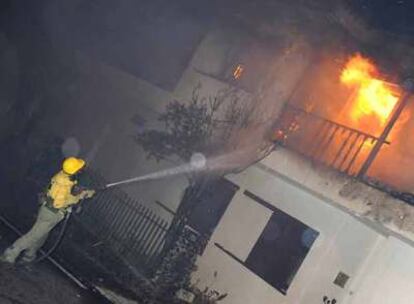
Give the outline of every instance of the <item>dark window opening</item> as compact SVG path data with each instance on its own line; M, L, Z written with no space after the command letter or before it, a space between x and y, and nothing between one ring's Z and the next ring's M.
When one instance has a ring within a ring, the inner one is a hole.
M227 208L234 195L238 189L236 185L225 179L221 178L208 184L203 190L199 196L199 200L192 211L188 218L188 225L202 234L209 236L213 233L220 220ZM194 199L190 197L189 200Z
M319 233L296 219L279 210L275 210L268 222L266 226L245 262L246 267L256 274L283 294L286 294L287 290Z
M260 86L263 80L268 77L269 69L275 59L278 55L284 45L279 41L271 41L262 37L252 36L249 32L241 30L228 29L217 35L217 41L215 47L220 50L217 61L217 67L204 67L196 68L196 71L247 92L254 93Z
M274 45L257 40L249 39L246 38L243 43L235 46L229 51L227 65L224 65L220 75L216 75L235 86L239 87L249 92L254 92L259 88L259 84L263 78L267 75L268 70L277 49Z

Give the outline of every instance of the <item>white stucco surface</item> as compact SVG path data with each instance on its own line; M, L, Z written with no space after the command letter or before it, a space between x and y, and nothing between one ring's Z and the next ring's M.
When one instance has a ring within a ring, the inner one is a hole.
M414 241L414 208L408 204L390 196L389 194L364 184L343 174L330 169L324 168L312 162L293 152L283 148L279 148L264 159L258 165L264 170L269 170L308 190L317 196L339 208L357 216L371 225L375 226L379 229L382 229L408 240Z
M414 247L393 237L392 236L382 243L382 245L375 253L370 260L363 273L360 279L358 288L346 304L391 304L396 303L407 304L414 303Z
M253 166L239 174L228 177L241 188L228 208L212 238L207 250L199 260L199 270L193 277L201 286L205 285L229 294L222 303L321 303L323 296L337 299L340 303L352 293L352 281L360 275L359 270L364 264L377 243L385 237L362 223L358 219L315 196L280 176L269 173L259 166ZM265 226L271 211L267 208L248 198L243 193L246 189L275 207L304 223L320 233L296 275L285 296L215 245L216 242L244 262L254 244L254 234L257 238L261 235L257 228ZM351 277L344 289L332 284L340 270Z
M228 295L222 302L227 304L252 303L321 303L324 296L346 304L379 303L383 304L394 303L408 304L412 303L414 272L413 248L411 242L402 236L393 237L394 232L358 216L357 212L347 209L342 202L322 195L341 190L340 186L335 186L334 180L324 179L322 175L312 180L312 170L294 156L286 154L285 158L272 156L236 175L227 177L240 187L221 220L205 252L198 260L198 270L192 278L200 287L208 286ZM270 209L252 200L243 194L246 189L275 207L318 231L319 235L298 271L285 295L278 291L216 245L216 243L243 262L249 254L260 234L260 228L265 226L271 213ZM333 283L339 271L346 273L350 278L343 289ZM344 202L348 199L341 197Z

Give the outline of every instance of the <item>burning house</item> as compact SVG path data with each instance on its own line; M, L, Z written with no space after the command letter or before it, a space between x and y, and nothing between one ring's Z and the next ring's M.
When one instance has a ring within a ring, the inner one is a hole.
M269 156L240 173L226 176L237 189L213 235L205 252L200 258L198 271L194 276L194 281L202 286L209 286L229 295L223 303L411 303L414 299L412 289L414 285L413 264L414 211L412 197L413 181L410 170L410 138L404 130L409 127L413 108L412 81L402 82L396 75L388 74L372 59L358 53L341 56L323 56L309 67L291 97L284 105L271 135L278 146Z
M338 80L331 83L328 88L324 88L313 80L304 85L302 89L286 106L285 112L281 118L275 132L275 137L281 136L286 145L290 146L313 159L352 176L362 177L367 173L377 156L381 158L375 165L370 174L402 190L410 191L409 181L402 178L391 177L395 173L386 163L393 163L397 169L397 163L406 151L401 151L401 130L410 118L411 108L406 105L410 103L411 84L407 83L405 88L382 78L373 62L359 54L355 54L343 63L343 69L336 68L337 75L330 75ZM324 71L324 63L315 69ZM327 93L327 90L335 93Z
M274 152L242 172L226 176L236 189L203 254L198 260L198 269L193 278L195 284L212 288L228 295L222 303L409 303L413 302L414 270L411 260L414 256L414 229L413 188L411 146L412 139L413 83L401 78L396 71L366 54L328 50L317 55L304 72L305 76L296 82L296 86L280 111L271 136L277 146Z
M165 7L161 1L146 1L144 10L134 1L126 1L120 6L78 1L71 4L48 3L41 17L58 59L64 62L74 79L54 79L52 73L45 78L52 88L44 100L40 97L39 119L32 120L32 110L21 124L29 139L16 155L19 171L11 164L3 164L9 178L21 182L23 173L38 165L48 146L46 139L58 138L57 154L87 155L94 180L98 185L172 168L180 162L152 161L134 139L144 129L160 128L158 119L172 100L190 104L196 87L203 101L229 87L247 107L249 121L235 136L226 138L227 151L234 158L221 158L222 169L235 169L204 188L199 203L188 215L187 228L207 240L197 262L197 270L192 275L192 283L201 290L207 287L227 296L221 301L228 304L253 303L333 303L363 304L414 303L414 261L413 155L412 151L413 109L412 87L395 61L402 53L407 59L414 53L404 40L397 43L401 51L395 55L374 56L365 45L384 46L388 55L392 39L365 26L342 4L348 1L296 1L268 1L260 10L254 1L236 1L239 5L224 6L214 13L192 3L184 14L180 3ZM176 215L182 208L189 181L184 175L171 178L154 179L99 194L74 220L82 223L70 235L57 255L82 274L83 268L99 277L98 285L106 288L112 280L120 280L126 288L133 289L142 276L156 273ZM12 219L27 217L25 194L21 191L16 194L17 205L10 203L1 211ZM4 62L18 70L18 50L5 38L1 39L8 49ZM239 157L241 151L246 151L248 162ZM1 122L10 125L11 116Z
M411 287L414 281L413 266L409 261L414 256L413 241L413 211L409 194L405 194L406 203L397 199L406 185L397 177L402 167L390 172L387 162L397 163L404 152L398 147L404 139L398 139L411 114L411 86L396 84L381 74L373 61L359 54L351 55L338 63L331 58L316 62L282 110L272 134L273 138L280 146L266 158L241 173L227 176L237 189L213 235L205 252L199 259L199 268L194 277L195 282L203 286L207 285L229 295L226 303L393 303L410 303L413 299ZM406 283L400 284L403 276Z

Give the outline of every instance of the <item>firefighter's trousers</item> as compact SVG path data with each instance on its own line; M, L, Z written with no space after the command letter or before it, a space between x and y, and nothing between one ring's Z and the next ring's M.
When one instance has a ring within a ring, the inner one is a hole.
M63 212L55 212L43 205L39 209L36 221L30 231L29 231L14 242L10 247L6 249L1 258L4 262L14 263L19 256L23 253L23 262L32 262L36 257L36 253L44 244L51 230L65 217Z

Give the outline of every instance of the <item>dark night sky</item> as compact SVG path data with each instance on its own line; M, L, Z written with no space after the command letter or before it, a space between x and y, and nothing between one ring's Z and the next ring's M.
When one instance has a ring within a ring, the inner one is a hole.
M395 33L414 35L414 1L410 0L347 0L353 8L373 26L382 29L388 30Z

